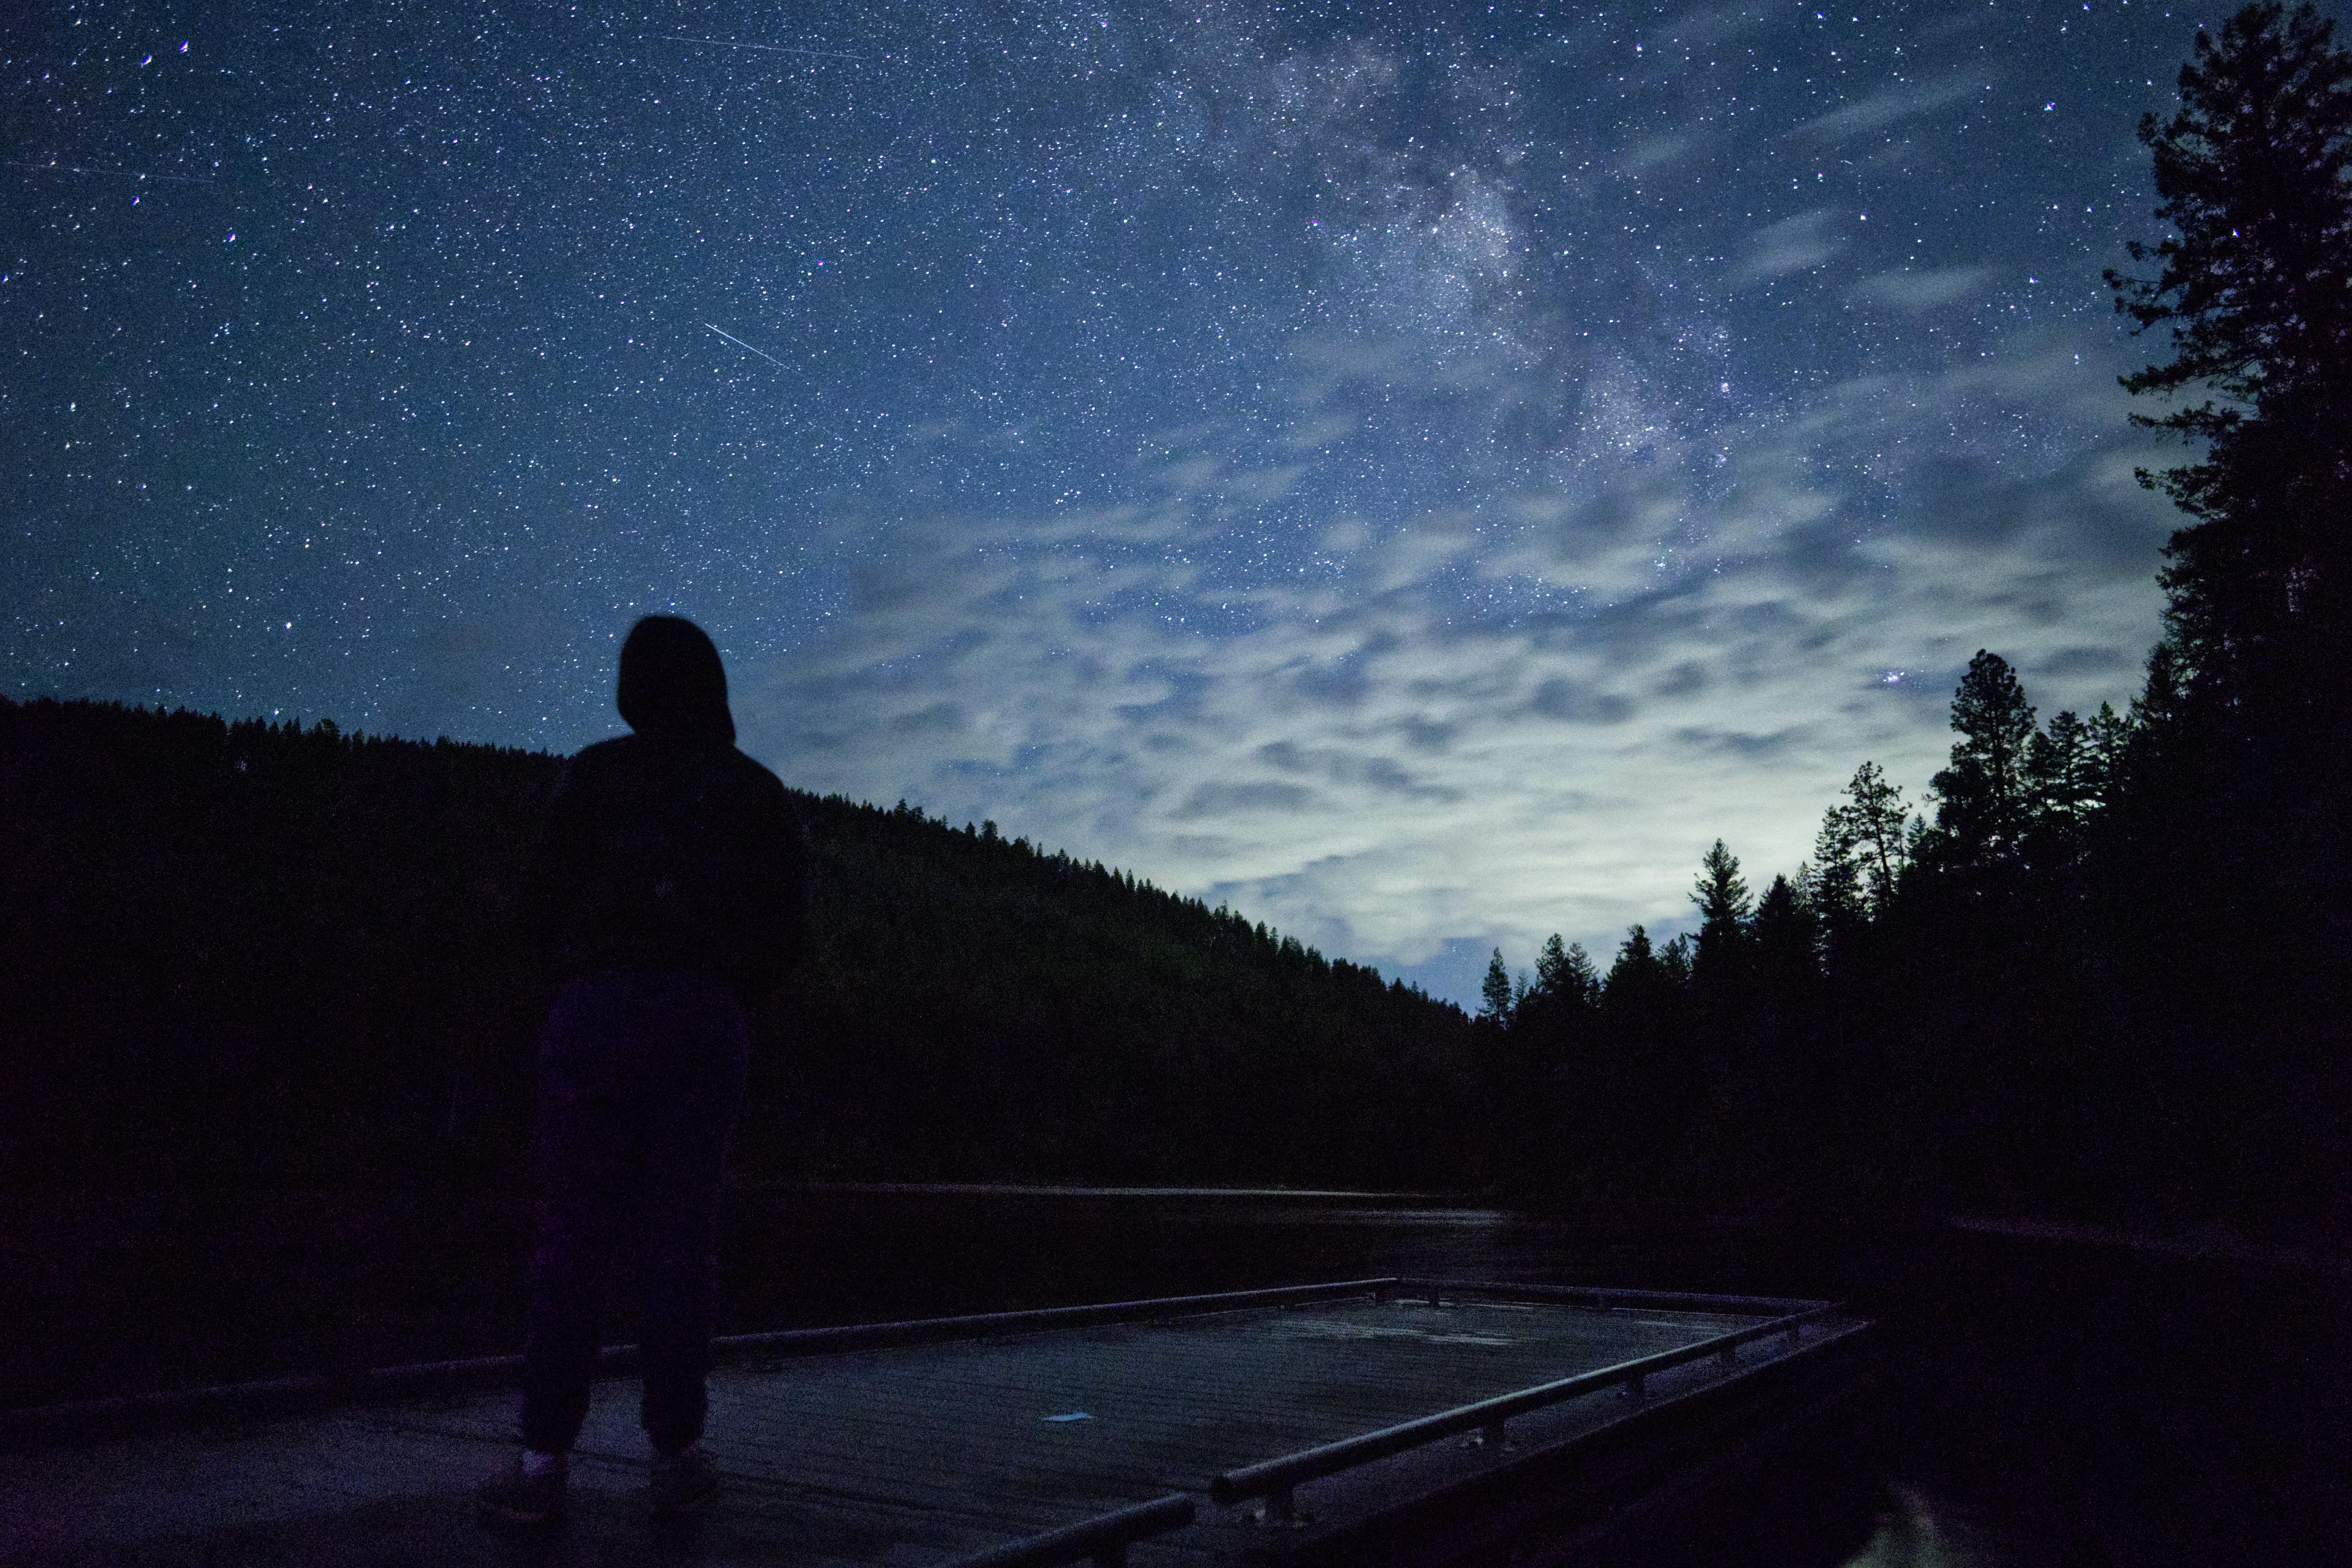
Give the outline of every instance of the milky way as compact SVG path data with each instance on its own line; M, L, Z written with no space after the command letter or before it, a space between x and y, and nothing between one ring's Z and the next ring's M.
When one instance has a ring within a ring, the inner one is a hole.
M2162 106L2200 19L2141 4L1838 7L682 7L510 13L458 2L369 7L62 6L7 25L0 439L7 481L0 689L335 720L345 728L570 749L609 731L612 649L636 614L677 608L709 627L730 660L746 744L795 784L979 819L1250 910L1323 945L1465 994L1492 942L1523 963L1547 931L1604 945L1628 920L1675 922L1699 852L1719 833L1757 873L1794 868L1836 786L1867 756L1917 791L1944 745L1943 701L1977 647L2011 657L2044 711L2127 697L2155 624L2165 511L2129 475L2162 452L2127 428L2115 375L2162 352L2121 332L2098 273L2156 227L2137 116Z

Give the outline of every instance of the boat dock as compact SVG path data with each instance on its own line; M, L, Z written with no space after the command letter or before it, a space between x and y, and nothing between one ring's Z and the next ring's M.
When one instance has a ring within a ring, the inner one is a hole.
M471 1486L513 1450L511 1360L386 1370L336 1385L301 1382L0 1416L0 1559L22 1568L188 1564L886 1564L899 1568L1052 1568L1055 1564L1371 1563L1438 1561L1435 1543L1574 1533L1683 1469L1848 1386L1865 1323L1823 1302L1383 1279L1232 1294L735 1337L719 1344L706 1443L728 1487L715 1510L688 1521L650 1521L630 1350L611 1350L572 1465L569 1518L539 1531L486 1528L471 1515Z

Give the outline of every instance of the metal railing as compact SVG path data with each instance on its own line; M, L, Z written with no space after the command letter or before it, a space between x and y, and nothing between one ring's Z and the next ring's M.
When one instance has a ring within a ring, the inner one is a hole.
M1456 1435L1476 1431L1494 1452L1501 1449L1507 1420L1580 1395L1621 1384L1629 1399L1645 1398L1649 1377L1710 1356L1730 1363L1742 1344L1780 1336L1798 1343L1806 1325L1838 1310L1835 1303L1807 1303L1802 1310L1683 1346L1396 1425L1356 1436L1222 1473L1212 1479L1211 1495L1226 1507L1254 1498L1265 1498L1268 1521L1286 1522L1295 1518L1295 1487ZM1448 1286L1442 1289L1462 1292L1478 1288ZM1516 1292L1522 1288L1494 1287L1494 1290Z
M1107 1513L1079 1522L952 1560L940 1568L1055 1568L1087 1558L1098 1568L1125 1568L1128 1546L1135 1542L1182 1527L1192 1521L1197 1508L1192 1496L1181 1493Z
M1394 1281L1392 1293L1404 1300L1422 1299L1435 1303L1442 1295L1489 1297L1556 1304L1589 1306L1603 1310L1646 1310L1749 1314L1760 1313L1779 1317L1830 1304L1819 1300L1495 1282L1462 1281L1406 1278Z

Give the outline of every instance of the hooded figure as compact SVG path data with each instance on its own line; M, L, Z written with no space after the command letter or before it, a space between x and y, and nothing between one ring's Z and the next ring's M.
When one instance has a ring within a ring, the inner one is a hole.
M736 750L723 666L711 639L689 620L651 616L636 622L621 650L616 706L635 733L589 746L571 761L556 792L539 859L537 898L540 931L559 982L597 970L680 968L707 973L730 986L747 1007L771 993L794 961L804 938L807 871L802 834L783 787L768 770Z
M584 1421L600 1342L598 1319L621 1217L634 1203L639 1214L641 1419L656 1454L650 1489L656 1512L681 1512L708 1503L718 1485L700 1446L717 1295L717 1216L727 1150L749 1070L748 1008L773 992L804 941L807 854L789 795L772 773L735 749L723 666L709 637L687 620L658 616L637 622L621 652L617 703L634 733L591 745L569 762L553 797L535 872L535 923L560 986L538 1048L540 1199L525 1341L520 1456L477 1493L483 1512L513 1522L545 1522L564 1509L567 1457Z
M647 616L635 625L620 654L617 704L622 716L636 732L678 739L703 739L731 745L736 732L727 704L727 683L719 656L707 635L688 620L671 616Z

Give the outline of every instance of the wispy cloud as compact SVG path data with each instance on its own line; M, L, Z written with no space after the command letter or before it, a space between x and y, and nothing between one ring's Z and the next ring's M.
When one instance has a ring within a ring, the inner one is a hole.
M796 784L886 801L904 796L958 821L992 816L1009 832L1136 867L1168 887L1233 900L1339 952L1411 966L1471 932L1528 949L1550 930L1605 946L1625 921L1675 911L1699 850L1719 834L1759 868L1794 866L1824 805L1860 759L1874 756L1917 784L1947 745L1941 701L1976 647L1995 646L2034 674L2046 706L2108 694L2155 625L2151 565L2165 521L2128 478L2131 453L2099 447L2042 469L1934 447L1954 412L2046 405L2066 357L2056 352L1999 369L1859 380L1826 388L1792 419L1749 433L1689 432L1691 450L1727 450L1728 479L1705 486L1664 462L1583 491L1561 486L1496 497L1476 513L1328 518L1320 541L1339 557L1323 581L1250 590L1247 629L1234 631L1236 593L1204 564L1228 535L1230 498L1314 493L1329 458L1238 473L1210 460L1227 437L1205 429L1159 470L1161 493L1127 510L908 521L835 632L747 681L739 710L749 742ZM1864 524L1819 458L1835 452L1848 471L1909 444L1923 453L1904 508L1885 524ZM1318 369L1344 346L1301 358L1299 421L1328 417ZM1530 596L1513 615L1478 614L1478 596L1520 584Z
M1242 37L1215 12L1189 44L1214 65L1174 69L1154 96L1154 158L1180 154L1269 211L1302 210L1300 300L1279 359L1252 362L1253 401L1148 434L1112 504L1010 507L914 496L834 629L744 683L746 740L795 783L979 820L1244 908L1337 953L1418 972L1461 995L1493 942L1521 962L1555 930L1605 954L1629 921L1678 921L1699 854L1719 835L1760 875L1797 865L1836 789L1869 757L1916 790L1945 755L1949 690L1979 646L2014 659L2045 710L2121 695L2157 623L2156 552L2170 520L2129 478L2146 446L2125 428L2111 365L2088 332L2019 326L1990 350L1854 342L1855 324L1950 310L1980 299L1998 272L1977 256L1927 262L1886 244L1893 216L1836 195L1847 142L1955 111L1990 79L1959 73L1887 88L1773 138L1823 155L1797 183L1756 189L1746 232L1658 226L1659 183L1686 179L1740 123L1664 111L1590 143L1549 143L1515 82L1468 64L1444 74L1441 104L1409 56L1355 38L1286 54ZM1672 100L1699 79L1654 48L1640 79ZM1690 42L1746 22L1719 12L1672 24Z
M1946 307L1979 295L1995 274L1990 267L1962 266L1916 270L1904 269L1875 274L1854 284L1850 291L1857 300L1915 313Z
M1858 135L1880 132L1905 120L1933 112L1987 90L1989 84L1980 78L1955 75L1929 83L1904 84L1881 90L1800 124L1790 132L1790 136L1819 142L1834 142Z
M1770 225L1750 238L1733 274L1737 281L1752 282L1814 268L1832 258L1848 246L1848 238L1837 231L1841 216L1823 208L1791 216Z

